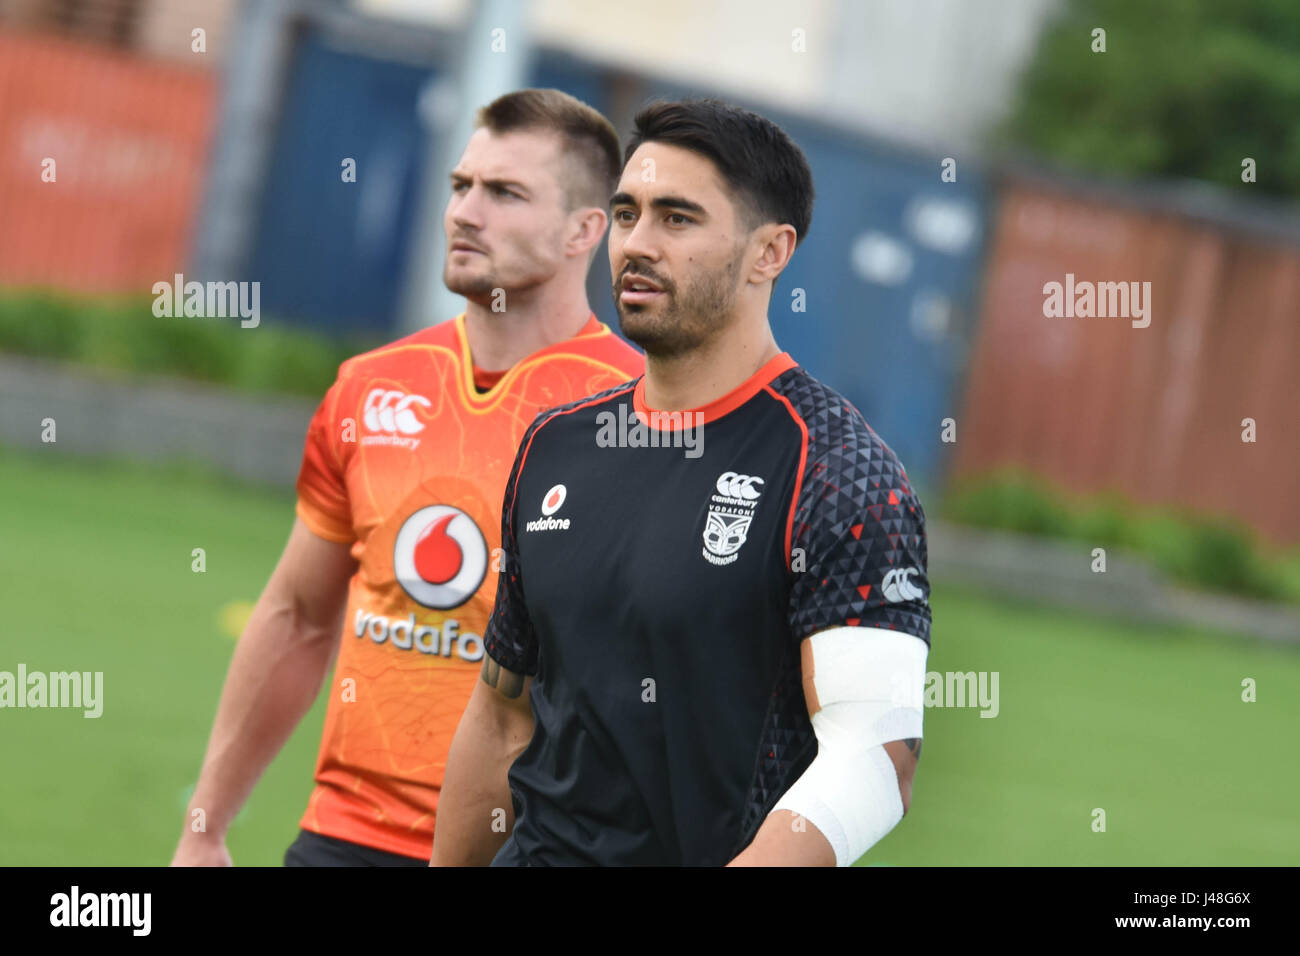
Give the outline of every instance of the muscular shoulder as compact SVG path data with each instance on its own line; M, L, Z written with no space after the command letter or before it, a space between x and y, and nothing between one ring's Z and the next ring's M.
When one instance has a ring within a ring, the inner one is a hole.
M929 643L930 620L925 514L899 459L850 402L800 369L795 368L781 378L778 389L807 428L807 453L795 501L791 547L806 556L807 573L797 574L791 600L791 629L800 637L824 628L859 625L906 631Z
M610 371L629 379L638 377L644 372L644 356L601 323L597 332L577 336L565 343L565 352L571 356L594 360L608 367Z
M456 321L452 319L420 330L347 359L340 365L339 376L341 380L361 375L372 375L386 366L400 363L409 358L412 349L427 348L442 348L454 356L459 356L459 344L456 331Z
M827 512L833 524L836 512L847 518L861 515L863 509L869 509L878 520L905 497L912 498L913 494L905 469L893 451L846 398L799 367L782 374L773 384L774 391L786 399L807 432L807 448L797 518L807 518L814 508Z
M523 442L527 442L549 425L551 432L564 427L587 427L600 411L620 401L628 402L638 379L633 378L619 384L573 401L544 410L537 415L525 434Z

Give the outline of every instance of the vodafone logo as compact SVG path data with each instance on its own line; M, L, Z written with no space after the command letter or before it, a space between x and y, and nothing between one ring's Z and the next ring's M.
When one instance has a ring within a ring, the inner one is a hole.
M761 491L754 485L764 485L764 480L758 477L742 475L729 471L721 474L717 480L716 487L719 494L725 497L741 499L745 501L753 501L759 498Z
M463 511L449 505L434 505L420 509L408 517L397 534L394 546L393 565L396 578L407 594L427 608L448 609L461 605L475 593L484 580L488 562L488 551L484 537L473 520Z
M567 495L567 488L562 484L557 484L547 492L543 499L542 512L543 516L551 516L561 507Z
M565 485L561 483L551 487L543 497L541 507L542 517L525 523L525 532L536 532L558 530L568 530L570 526L570 519L553 517L565 502L567 495L567 490Z
M418 420L411 406L416 404L428 409L433 403L427 398L416 394L408 394L401 391L377 388L370 391L364 404L363 421L369 431L408 435L415 435L424 429L424 424Z

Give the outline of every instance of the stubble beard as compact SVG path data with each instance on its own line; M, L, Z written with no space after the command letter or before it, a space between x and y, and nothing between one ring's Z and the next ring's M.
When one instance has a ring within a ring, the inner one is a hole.
M449 253L444 265L443 281L448 290L476 302L490 299L494 290L501 287L497 277L491 270L485 273L472 273L467 270L453 270L450 261L451 257Z
M504 293L507 303L518 296L523 296L554 278L556 271L555 264L547 261L544 255L533 254L533 249L515 250L517 254L508 262L510 277L503 277L496 264L489 262L487 271L482 273L467 271L452 272L450 252L444 262L443 284L452 292L480 305L492 305L499 290ZM561 242L561 230L557 228L547 236L545 248L557 248Z
M625 306L620 299L622 276L614 287L613 292L623 334L647 353L658 358L674 358L695 350L717 335L729 322L737 300L736 284L743 257L739 254L726 268L706 274L680 291L675 283L662 281L666 302L651 309L637 305Z

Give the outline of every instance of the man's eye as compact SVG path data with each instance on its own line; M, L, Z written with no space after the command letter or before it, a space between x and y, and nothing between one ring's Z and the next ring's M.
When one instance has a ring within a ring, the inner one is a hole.
M454 182L452 185L453 192L461 192L468 188L469 183L463 182Z
M682 225L691 223L692 220L681 214L669 214L668 219L675 225Z
M497 186L493 188L493 192L497 195L502 197L519 198L517 194L505 187Z
M614 214L614 219L616 222L625 223L630 222L634 217L631 210L623 209L621 210L617 210Z

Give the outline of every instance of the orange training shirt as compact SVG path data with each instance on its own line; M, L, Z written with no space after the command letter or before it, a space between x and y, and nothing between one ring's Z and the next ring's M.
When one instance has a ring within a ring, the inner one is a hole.
M482 636L494 604L499 559L502 495L520 439L537 413L642 375L644 358L593 317L577 336L532 354L504 373L486 393L476 392L463 315L344 362L310 423L298 484L297 515L316 535L347 544L360 565L350 581L345 620L310 800L300 825L307 830L397 854L427 859L449 746L485 657Z

